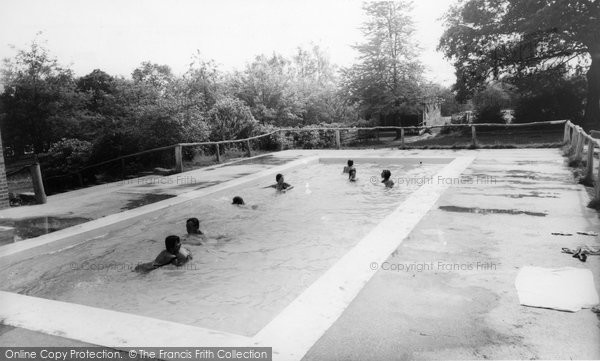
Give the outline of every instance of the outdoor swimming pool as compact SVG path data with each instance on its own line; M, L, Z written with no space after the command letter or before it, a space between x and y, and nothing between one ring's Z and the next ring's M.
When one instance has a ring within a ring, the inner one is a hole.
M54 253L35 256L0 268L1 290L130 313L249 336L257 332L363 238L372 229L423 183L418 180L432 176L452 159L416 159L356 160L358 182L351 184L341 172L344 159L327 159L285 171L285 180L296 188L284 195L263 187L274 183L274 175L233 188L221 191L152 213L125 226L116 227L102 236ZM210 236L223 235L223 239L200 246L188 246L195 258L183 268L165 267L144 275L130 271L136 264L151 261L164 247L164 238L170 234L185 235L185 219L197 216L201 221L201 228ZM378 181L383 168L390 169L397 186L391 189L384 188ZM241 195L249 205L257 205L256 209L235 207L230 204L234 195Z

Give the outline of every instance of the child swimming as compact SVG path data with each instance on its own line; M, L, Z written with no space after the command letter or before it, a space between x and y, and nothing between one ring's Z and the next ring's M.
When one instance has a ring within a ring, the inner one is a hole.
M133 271L140 272L148 272L166 265L172 264L178 267L183 265L193 258L191 252L185 248L181 247L181 241L179 237L175 235L171 235L165 238L165 247L166 249L159 253L159 254L154 261L142 264L138 264Z
M200 229L200 222L196 217L187 219L186 224L186 228L187 234L184 238L185 244L196 245L202 245L206 239L205 235Z
M354 168L349 171L349 181L354 182L357 180L356 177L356 168L355 170Z
M347 166L344 166L343 171L343 173L349 173L350 171L350 170L354 169L353 163L354 164L353 160L348 160L347 162Z
M242 197L238 196L235 196L232 201L232 205L234 205L241 208L246 208L246 204ZM255 210L259 207L256 205L252 205L249 207Z
M274 188L278 191L283 192L293 189L293 186L289 184L284 181L284 176L281 174L277 174L276 177L276 184L266 187L266 188L270 187Z
M394 186L394 182L390 179L391 175L391 172L388 170L383 170L381 174L381 177L384 179L380 182L383 183L387 188L391 188Z

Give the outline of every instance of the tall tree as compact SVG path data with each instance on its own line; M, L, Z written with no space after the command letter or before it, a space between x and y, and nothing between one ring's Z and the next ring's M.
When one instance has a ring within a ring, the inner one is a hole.
M62 67L36 39L31 44L30 48L25 50L19 50L13 59L4 59L4 65L2 69L2 82L4 89L1 98L3 104L2 129L6 146L11 146L17 155L21 155L26 148L32 147L34 152L39 153L45 152L51 144L63 137L76 137L79 126L78 121L78 114L82 109L86 100L83 94L78 92L72 71Z
M422 76L422 66L417 57L418 49L413 39L414 26L410 13L412 2L405 0L376 2L366 3L363 8L368 18L362 29L365 39L364 43L355 46L359 53L360 59L359 63L344 71L344 82L350 102L359 103L366 116L394 118L397 122L400 115L405 112L414 111L419 102L420 93L419 88L423 81Z
M446 17L446 30L440 41L439 48L445 52L446 56L453 60L457 75L456 89L461 98L467 98L491 80L517 78L525 76L537 76L544 72L546 77L566 76L587 71L587 97L584 120L584 126L597 129L600 125L600 0L468 0L450 9Z

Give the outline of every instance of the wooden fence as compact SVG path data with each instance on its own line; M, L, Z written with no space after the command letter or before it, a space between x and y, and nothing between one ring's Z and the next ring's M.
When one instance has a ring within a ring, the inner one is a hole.
M440 128L463 128L470 129L470 135L472 146L478 146L477 128L503 127L508 128L517 128L533 126L543 126L564 124L564 143L567 143L572 150L576 159L581 159L583 155L584 143L588 144L586 176L588 182L594 182L596 199L600 199L600 189L598 178L600 174L593 176L593 150L600 142L587 134L581 128L566 120L556 120L555 121L509 124L484 123L480 124L462 124L438 125L426 127L418 126L399 127L395 126L358 127L283 128L264 134L242 139L188 143L180 143L130 154L109 160L86 166L69 175L77 177L83 187L82 172L111 163L120 162L123 169L125 169L125 159L151 153L170 150L174 152L175 166L175 173L184 172L183 147L207 146L214 147L216 162L220 163L222 159L222 146L227 144L242 143L248 157L253 155L251 141L271 136L277 134L282 137L290 133L312 131L333 131L334 147L338 149L342 148L341 131L353 132L358 131L374 131L377 135L379 131L392 130L399 132L401 148L405 146L405 134L407 130L416 130Z
M598 166L598 170L596 174L594 174L594 167L595 159L594 155L596 147L600 148L600 140L588 135L581 127L576 125L569 121L565 122L564 135L564 142L567 147L568 152L572 155L572 159L577 162L581 162L584 156L586 157L585 168L585 175L582 181L587 184L594 184L594 201L599 202L600 200L600 166Z

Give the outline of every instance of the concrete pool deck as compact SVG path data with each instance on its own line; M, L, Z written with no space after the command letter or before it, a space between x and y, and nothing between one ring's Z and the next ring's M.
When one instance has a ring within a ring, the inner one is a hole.
M288 151L275 154L276 159L292 160L302 156L385 157L476 157L462 174L474 182L449 185L435 204L386 261L390 264L435 264L434 270L406 271L374 270L370 280L306 355L304 360L375 359L571 358L600 359L600 341L599 319L589 310L570 313L519 306L514 283L517 273L522 266L561 267L566 266L590 268L595 276L596 288L600 290L600 258L591 256L585 264L560 252L561 247L572 248L583 244L599 246L597 237L578 235L577 231L598 231L600 223L597 212L586 208L588 197L583 186L576 185L559 149L441 151L360 150L336 151ZM43 206L34 206L38 215L52 215L69 208L77 215L80 208L92 212L95 207L89 195L81 190L63 195ZM20 341L27 345L70 344L68 339L36 333L23 329L3 326L0 330L0 344L5 345ZM227 179L275 166L241 164L190 173L202 182ZM89 191L102 203L121 196L118 192L140 190L139 184L129 184ZM436 269L441 264L481 264L478 270L468 271ZM156 192L177 189L171 184L151 188ZM0 212L3 217L17 217L15 209ZM21 206L23 214L31 218L34 213ZM556 232L573 234L573 236L554 236ZM359 178L373 176L359 173Z

